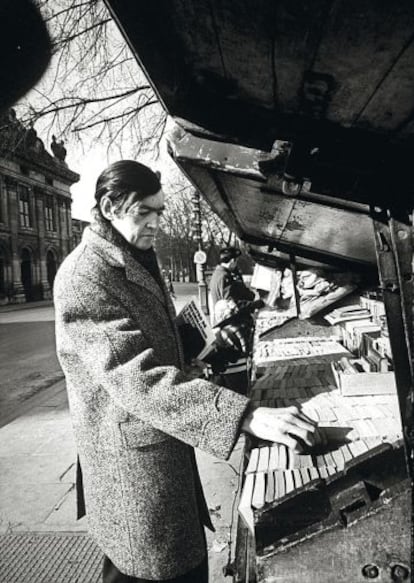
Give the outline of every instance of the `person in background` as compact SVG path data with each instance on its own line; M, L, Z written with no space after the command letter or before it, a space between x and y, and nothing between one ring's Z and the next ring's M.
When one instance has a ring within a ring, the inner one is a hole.
M222 348L223 362L221 369L216 369L219 374L218 379L227 387L239 393L246 394L249 384L250 371L248 364L251 347L254 322L251 315L254 309L264 306L262 301L255 301L255 293L246 286L238 266L238 259L241 253L237 247L227 247L220 250L219 262L213 274L209 284L212 310L212 326L218 326L217 339Z
M114 583L168 581L172 583L208 583L208 566L204 527L212 527L197 468L194 451L197 447L221 459L228 459L241 432L245 431L261 439L283 443L294 448L314 444L316 425L295 407L282 409L254 408L246 397L201 378L190 379L184 372L182 346L175 323L175 310L161 274L153 246L164 207L164 195L159 176L146 166L135 161L125 160L110 165L98 178L95 193L96 205L92 224L85 230L81 243L63 262L56 276L54 290L57 354L66 378L70 409L79 458L77 487L80 513L86 511L89 530L104 554L103 583Z
M213 311L212 325L214 326L217 322L214 313L214 308L219 300L231 300L239 307L246 305L245 302L252 302L255 298L255 293L246 286L241 273L238 267L238 260L241 254L240 250L235 247L225 247L219 251L219 262L214 271L209 284Z
M171 296L175 299L176 297L174 287L172 281L171 272L163 268L162 273L166 287Z

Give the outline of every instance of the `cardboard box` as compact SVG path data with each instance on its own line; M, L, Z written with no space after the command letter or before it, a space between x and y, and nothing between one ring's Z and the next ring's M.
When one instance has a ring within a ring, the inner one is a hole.
M343 372L339 367L337 362L332 362L331 366L336 383L340 391L342 396L356 396L379 395L388 395L397 393L396 389L395 376L393 371L383 372ZM358 361L358 359L350 359L351 366L354 361Z

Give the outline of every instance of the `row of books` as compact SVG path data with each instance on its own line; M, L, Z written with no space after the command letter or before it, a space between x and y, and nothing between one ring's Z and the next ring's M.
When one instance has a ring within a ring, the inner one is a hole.
M379 323L382 325L385 321L386 314L385 311L385 307L383 301L376 299L363 296L360 298L360 302L361 308L367 309L372 316L374 322Z
M393 373L390 343L387 332L384 304L376 297L362 297L359 304L338 308L325 317L328 322L335 326L343 344L356 357L343 357L332 363L332 369L337 385L343 396L354 396L384 394L394 394L396 390L395 377Z
M383 302L369 298L361 298L361 304L338 308L325 316L326 320L336 327L337 332L344 346L361 360L356 364L366 372L386 372L392 369L391 349L388 336L384 334L384 325L383 321L385 312ZM371 308L375 313L371 313Z
M338 361L336 363L336 367L338 371L344 374L351 374L367 372L388 372L392 370L392 364L388 358L381 358L378 362L369 356L361 356L358 358L351 358L343 357Z

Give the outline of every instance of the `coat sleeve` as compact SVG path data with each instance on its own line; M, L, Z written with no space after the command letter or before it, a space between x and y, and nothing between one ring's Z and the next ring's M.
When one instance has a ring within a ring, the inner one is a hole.
M178 367L166 366L158 362L154 351L139 326L119 300L102 284L88 279L76 277L55 288L56 324L56 338L59 358L65 373L65 353L72 353L88 373L93 385L103 387L118 406L160 430L180 440L214 455L225 459L229 457L239 434L241 422L250 399L202 379L188 380Z
M220 283L220 297L224 299L230 299L236 302L243 301L252 301L255 296L254 292L247 287L244 283L241 274L237 277L232 277L232 275L225 273Z

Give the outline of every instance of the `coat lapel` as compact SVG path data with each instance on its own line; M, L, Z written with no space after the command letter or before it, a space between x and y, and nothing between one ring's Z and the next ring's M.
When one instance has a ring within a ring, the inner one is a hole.
M99 232L95 232L91 227L87 227L84 232L82 241L93 248L95 252L111 265L125 269L126 278L133 283L146 289L163 305L170 319L174 331L179 359L182 367L184 360L180 338L175 319L176 313L175 308L168 291L163 281L161 283L162 289L148 271L125 250L121 248L111 241L102 236Z
M140 286L145 288L161 302L165 307L167 303L165 297L160 287L153 277L149 274L147 270L143 267L131 256L125 253L124 256L124 261L126 276L128 280Z
M107 239L90 227L86 227L83 237L83 242L92 247L96 253L111 265L125 270L126 278L135 284L145 288L166 307L166 299L162 291L157 283L147 270L136 261L128 251L121 248L113 242Z

